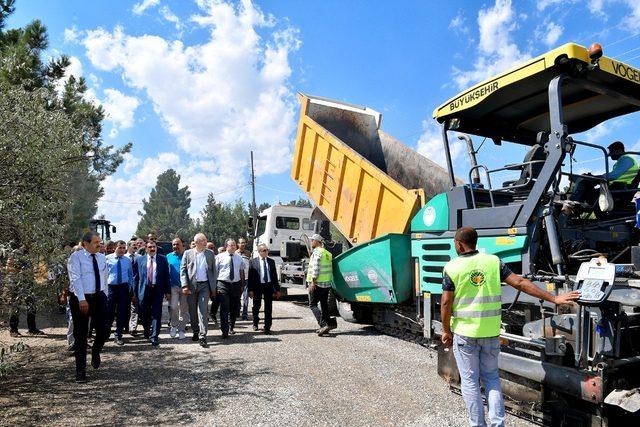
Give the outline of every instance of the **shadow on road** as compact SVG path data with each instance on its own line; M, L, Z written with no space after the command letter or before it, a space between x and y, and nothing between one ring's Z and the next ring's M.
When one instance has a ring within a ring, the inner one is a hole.
M184 353L175 352L171 344L163 344L159 349L137 342L118 348L110 346L105 348L100 369L96 370L88 366L88 384L75 384L73 357L69 357L60 347L41 348L28 369L21 370L5 379L0 386L0 404L4 421L13 425L50 423L63 424L183 424L194 421L205 408L214 409L220 399L229 396L247 397L246 385L253 377L268 374L267 370L251 371L242 359L216 360L215 346L207 350ZM270 396L256 396L269 401Z

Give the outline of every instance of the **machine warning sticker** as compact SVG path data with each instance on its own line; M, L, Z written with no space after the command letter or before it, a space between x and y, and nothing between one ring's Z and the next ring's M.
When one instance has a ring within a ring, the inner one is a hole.
M511 245L516 243L516 239L512 237L496 237L495 243L498 247L499 246Z
M356 300L360 302L371 302L371 296L367 295L356 295Z
M453 111L465 107L469 104L472 104L480 100L495 91L499 88L499 84L496 80L463 95L453 100L449 105L450 111Z
M377 284L378 280L378 275L376 271L372 269L368 271L367 276L370 282L374 284Z

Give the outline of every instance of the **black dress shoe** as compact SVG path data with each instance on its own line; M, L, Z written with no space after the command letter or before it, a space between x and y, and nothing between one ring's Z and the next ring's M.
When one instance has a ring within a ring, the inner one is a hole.
M18 332L20 331L10 331L10 336L13 337L19 337L23 335Z
M265 329L264 332L265 335L271 335L272 333L269 329Z
M199 341L199 345L204 348L208 348L209 346L206 340L207 339L200 339Z
M36 328L37 329L30 330L28 331L28 335L37 336L44 335L46 334L42 331Z
M120 346L124 345L124 342L122 338L115 338L115 344L119 346Z
M258 331L259 329L257 325L254 325L253 328L254 331Z
M230 329L229 334L231 335L235 335L236 333L234 329Z
M151 343L152 347L156 348L159 347L159 341L157 340L152 340Z
M91 366L95 369L97 369L100 367L101 361L100 354L98 353L94 353L92 352L91 362Z
M228 339L229 335L228 333L223 333L222 335L222 339Z
M199 338L198 334L194 334L192 337L192 341L196 342L197 340L198 342Z
M249 320L248 319L248 316L242 316L242 320L245 321Z
M87 381L86 372L84 371L76 373L75 383L86 383Z

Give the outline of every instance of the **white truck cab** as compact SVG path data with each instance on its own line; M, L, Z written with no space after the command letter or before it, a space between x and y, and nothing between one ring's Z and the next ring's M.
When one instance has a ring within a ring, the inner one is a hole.
M256 239L254 239L253 250L256 252L258 244L263 243L267 244L271 256L275 258L280 256L281 247L284 242L291 241L299 241L304 234L310 237L313 233L313 225L311 219L312 208L275 205L259 213L257 222Z

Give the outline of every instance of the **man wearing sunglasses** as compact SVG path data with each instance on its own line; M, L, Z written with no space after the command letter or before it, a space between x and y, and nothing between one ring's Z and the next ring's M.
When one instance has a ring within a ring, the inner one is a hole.
M277 276L276 268L274 260L268 257L268 247L264 244L260 244L258 248L259 257L251 259L249 267L249 283L248 285L249 295L253 300L253 330L258 332L259 316L262 300L264 298L264 334L271 334L272 318L272 302L273 298L280 299L280 287Z

